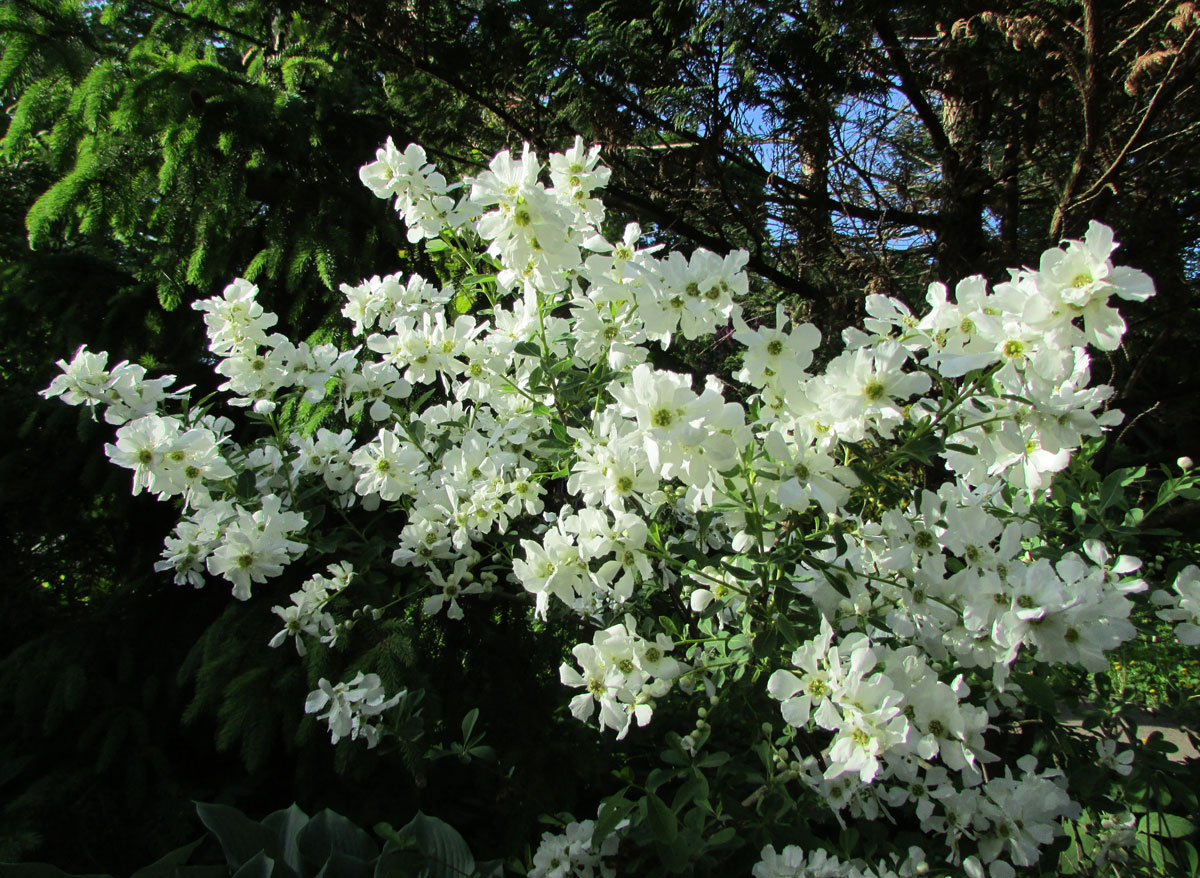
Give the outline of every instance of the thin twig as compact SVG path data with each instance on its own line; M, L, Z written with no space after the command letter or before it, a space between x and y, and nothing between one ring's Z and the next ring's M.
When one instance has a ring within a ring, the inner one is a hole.
M1139 138L1151 119L1161 106L1160 102L1170 81L1177 65L1200 30L1192 30L1178 53L1174 56L1168 69L1137 126L1112 162L1090 188L1077 198L1071 206L1075 207L1096 196L1103 188L1118 168Z

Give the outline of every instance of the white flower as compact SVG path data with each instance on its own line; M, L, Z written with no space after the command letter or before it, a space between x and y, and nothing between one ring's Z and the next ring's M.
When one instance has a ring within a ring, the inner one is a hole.
M913 395L929 391L931 384L929 376L922 372L904 373L902 368L910 353L895 342L888 341L874 348L863 348L839 355L827 368L826 377L833 392L829 401L829 409L839 431L845 431L848 439L861 436L861 425L869 421L885 436L890 435L892 429L905 419L901 404Z
M848 863L843 863L836 857L819 848L807 851L796 845L788 845L778 854L772 845L767 845L760 853L760 860L752 869L752 878L852 878L859 878L864 874Z
M612 384L608 390L618 404L621 415L636 420L651 469L659 474L665 466L677 461L677 449L672 446L690 430L694 429L692 422L696 416L694 405L699 398L691 388L691 376L671 372L655 370L647 364L641 364L633 370L630 383L626 385Z
M813 352L820 343L820 332L811 324L796 325L789 333L785 328L789 322L784 313L782 304L777 304L774 329L763 326L752 330L737 313L732 320L735 328L732 338L747 347L742 370L734 377L758 387L768 386L787 387L799 381L812 360Z
M600 729L611 728L617 731L617 740L625 738L633 719L640 726L646 725L652 717L652 699L667 693L674 679L683 672L683 664L664 655L675 646L670 638L659 633L654 642L648 642L636 632L636 624L632 616L626 616L626 622L595 633L592 644L577 644L572 651L581 670L577 670L565 662L560 668L560 680L565 685L586 690L571 700L570 706L574 717L586 722L598 706Z
M419 477L428 468L428 462L420 449L407 442L397 431L381 429L376 439L354 452L350 461L356 469L358 477L355 490L359 495L370 498L377 496L384 501L391 502L412 491L419 483Z
M1123 776L1131 775L1133 769L1134 751L1130 748L1117 753L1117 742L1109 739L1096 740L1096 746L1099 764Z
M57 364L62 371L39 395L47 399L58 397L65 403L73 406L83 404L92 407L102 404L106 406L105 419L109 424L120 425L132 419L154 412L159 402L175 394L166 394L165 390L174 380L174 376L145 380L145 369L139 365L122 362L110 370L106 369L108 352L89 352L85 346L81 346L70 363L60 359Z
M276 606L271 609L284 621L284 627L269 642L269 647L278 647L290 636L294 637L298 654L303 656L308 652L301 634L320 638L330 644L335 637L336 624L331 614L322 610L330 598L348 585L353 575L353 566L347 563L330 564L327 569L332 578L317 574L304 582L301 589L291 595L292 605L288 607Z
M1111 294L1133 301L1144 301L1155 293L1153 282L1142 272L1127 268L1114 268L1109 258L1115 246L1112 229L1092 220L1083 242L1067 240L1065 249L1052 249L1044 251L1039 268L1038 285L1059 303L1059 307L1069 319L1079 316L1085 321L1083 334L1087 342L1103 350L1116 350L1126 327L1124 320L1106 303Z
M522 539L521 546L525 553L524 559L514 557L512 564L514 576L524 589L536 595L536 613L545 619L550 595L556 596L570 607L577 597L591 591L590 581L585 575L585 570L574 537L564 530L561 519L558 526L546 532L540 545L532 540Z
M1193 646L1200 645L1200 567L1189 565L1179 573L1173 585L1176 597L1162 590L1156 591L1151 597L1155 603L1170 608L1158 611L1157 615L1164 620L1179 623L1174 631L1182 644Z
M354 740L362 735L371 749L379 742L380 730L371 720L398 703L407 693L402 691L388 698L378 675L359 671L353 679L333 685L325 678L318 680L318 689L309 694L305 703L305 713L315 713L326 707L326 712L316 719L328 721L332 743L336 744L343 736Z
M220 356L228 356L239 350L254 348L267 342L266 330L275 325L277 321L276 315L265 311L257 301L258 287L239 277L225 287L221 297L214 297L193 303L192 308L205 312L205 320L210 341L210 350Z
M435 615L448 603L447 617L454 620L460 620L465 616L458 602L458 598L463 595L481 594L486 590L480 583L475 581L469 567L479 560L477 555L473 555L456 560L452 573L445 577L436 566L430 565L427 572L432 583L441 590L425 600L422 606L422 612L427 615Z
M285 565L305 551L305 545L288 538L291 533L302 530L305 525L305 517L299 513L282 511L280 498L274 494L263 497L262 508L252 514L240 507L237 511L237 520L224 534L220 544L207 559L207 568L210 574L222 576L233 584L233 596L239 600L249 600L252 583L261 583L281 573Z
M792 664L803 672L799 675L783 669L776 670L768 680L767 689L770 695L781 702L781 712L785 721L799 728L806 726L812 714L817 713L824 718L832 715L832 698L842 684L840 663L831 664L829 654L833 631L828 621L822 616L820 634L796 650L792 657ZM825 719L820 725L831 727L836 720Z
M591 820L568 823L561 834L544 832L538 848L534 855L532 868L527 874L529 878L616 878L615 866L604 862L603 858L615 855L620 842L620 833L628 824L629 820L622 820L596 851L591 844L596 824Z

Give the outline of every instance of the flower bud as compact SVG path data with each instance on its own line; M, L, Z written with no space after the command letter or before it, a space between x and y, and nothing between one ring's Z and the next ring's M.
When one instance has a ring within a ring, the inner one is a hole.
M1190 470L1195 466L1193 459L1187 456L1182 456L1177 461L1177 465L1185 472Z

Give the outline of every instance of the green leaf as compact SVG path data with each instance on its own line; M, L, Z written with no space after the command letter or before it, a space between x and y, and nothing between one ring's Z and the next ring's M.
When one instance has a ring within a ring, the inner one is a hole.
M367 860L335 851L329 858L314 878L371 878L373 871Z
M414 846L415 842L411 838L402 836L387 822L380 822L375 824L373 828L375 833L385 840L385 853L391 849L404 849Z
M494 283L497 277L495 273L486 274L472 273L465 276L461 279L460 283L464 284L469 284L480 285Z
M470 738L478 719L479 713L479 708L472 708L464 717L462 721L461 726L464 742Z
M0 878L111 878L106 874L92 873L85 875L72 875L55 866L45 863L21 863L19 864L0 864Z
M735 827L727 826L708 837L705 843L707 848L714 848L725 844L732 840L736 835L736 831Z
M955 443L947 443L946 450L953 451L972 456L978 455L978 449L974 447Z
M269 831L234 808L225 805L196 802L197 815L207 829L216 837L230 866L238 868L266 849L273 839Z
M753 638L751 645L753 655L760 658L774 656L779 650L779 631L773 627L768 627Z
M604 841L615 831L616 827L628 814L634 806L634 802L626 799L623 792L604 800L601 806L594 827L591 844L593 850L599 850Z
M1193 833L1197 827L1191 821L1184 817L1178 815L1156 812L1141 816L1139 822L1138 833L1149 832L1163 838L1178 839L1185 838Z
M709 803L709 784L703 773L697 771L680 786L674 795L673 804L676 809L682 809L692 802L707 813L712 813L712 807Z
M525 341L517 344L514 348L514 352L520 355L536 358L540 358L542 353L540 348L532 342Z
M1030 674L1014 672L1011 677L1014 682L1018 683L1034 705L1048 712L1055 712L1059 707L1059 700L1053 690L1046 681Z
M175 849L164 855L153 863L140 869L133 874L130 878L175 878L177 868L185 864L195 849L206 840L202 837L189 844Z
M398 831L397 835L403 839L412 839L429 863L428 878L462 878L473 874L475 867L474 859L467 844L456 830L444 821L418 812L412 821Z
M1106 509L1117 504L1119 500L1123 499L1123 488L1126 483L1124 480L1127 470L1117 470L1107 476L1100 487L1099 496L1099 508Z
M660 843L656 845L656 852L669 874L676 874L684 872L687 868L690 859L691 849L688 837L678 836L669 843Z
M233 878L270 878L275 862L261 850L235 872Z
M701 768L712 768L719 767L727 763L731 757L730 753L726 751L711 752L706 754L697 761L696 765Z
M286 809L279 810L269 815L263 820L261 825L273 833L276 839L275 855L282 860L296 874L302 874L302 865L298 840L301 832L310 820L309 816L295 804Z
M326 808L313 817L300 831L297 842L303 866L303 873L312 874L325 864L334 853L346 854L366 861L373 860L379 853L378 847L369 834L345 817Z
M842 852L848 857L853 856L857 849L859 838L859 832L851 826L843 829L839 836L839 845Z
M729 564L723 564L723 569L732 575L736 579L743 581L756 581L760 578L755 572L747 569Z
M678 823L676 815L666 804L663 800L653 793L649 793L645 799L647 812L646 817L648 825L654 838L663 844L670 845L678 835Z
M1187 873L1193 875L1200 874L1200 858L1195 847L1190 843L1186 841L1180 841L1180 847L1188 866Z
M449 248L449 244L443 240L435 238L427 240L425 244L425 248L428 253L433 253L443 251Z
M373 876L377 878L410 878L416 872L418 865L415 860L416 855L414 851L393 848L393 844L390 840L383 853L376 861Z
M909 440L902 448L903 452L909 457L927 465L931 464L931 457L940 450L941 446L937 437L928 434L916 439Z

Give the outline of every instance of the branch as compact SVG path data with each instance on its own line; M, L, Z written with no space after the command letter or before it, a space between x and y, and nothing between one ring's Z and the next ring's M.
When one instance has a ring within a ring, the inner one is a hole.
M1072 165L1071 171L1061 191L1053 214L1049 232L1051 243L1060 239L1068 210L1075 190L1095 150L1097 105L1098 91L1096 86L1097 30L1098 26L1092 0L1082 0L1083 14L1084 56L1079 85L1081 93L1084 135Z
M184 11L154 0L138 0L141 4L177 19L193 23L242 40L264 50L271 48L270 44L261 40L257 37L240 30L219 23L209 18Z
M926 128L935 148L947 164L957 167L959 158L937 114L931 106L917 82L916 76L896 34L887 20L881 17L872 22L885 50L895 69L900 80L899 89L906 97Z
M827 196L818 196L806 187L776 175L769 175L769 179L774 181L782 190L790 190L796 194L790 197L780 193L775 197L782 202L795 206L803 202L816 207L831 210L856 219L872 222L910 226L929 231L939 228L939 219L934 215L899 209L886 205L881 208L874 208L853 204ZM843 154L842 160L858 171L858 167Z
M780 188L792 191L797 197L784 201L795 206L802 200L818 209L831 210L864 221L914 226L926 230L938 228L939 219L934 215L902 210L888 206L877 208L849 204L817 193L801 184L768 170L757 160L722 145L717 152L721 157L757 176L768 184L774 183ZM644 122L677 138L678 142L635 147L639 149L683 149L702 145L706 142L694 133L677 127L669 119L665 119L644 106L635 95L620 91L614 86L596 81L574 65L572 71L592 88L607 93L612 100L627 107Z
M1167 86L1171 79L1179 60L1185 53L1199 31L1192 30L1180 50L1172 60L1168 69L1135 129L1109 166L1086 192L1077 197L1071 206L1077 206L1098 195L1110 178L1117 170L1153 117L1163 106L1162 100Z
M618 205L634 211L653 220L663 228L682 235L699 244L717 252L726 253L730 248L728 242L710 235L646 198L621 189L610 186L605 190ZM801 279L784 273L755 254L751 254L748 263L748 268L761 277L771 281L782 289L809 300L827 299L827 292Z

